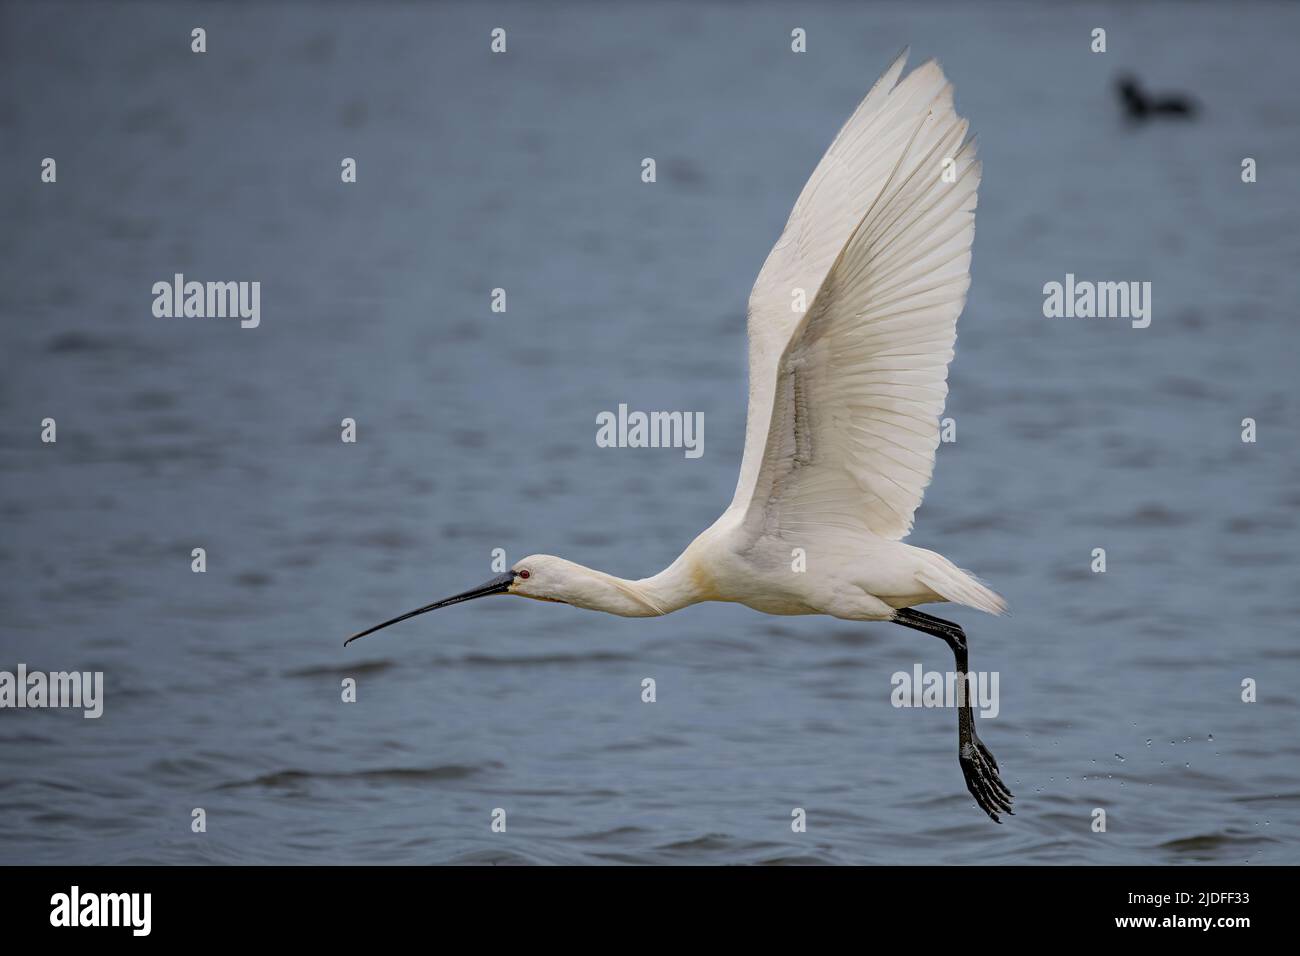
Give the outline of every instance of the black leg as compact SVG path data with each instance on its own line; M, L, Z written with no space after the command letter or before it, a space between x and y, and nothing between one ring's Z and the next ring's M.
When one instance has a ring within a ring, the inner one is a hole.
M975 733L973 716L967 692L968 654L967 640L960 625L909 608L897 610L893 619L895 623L939 637L947 643L954 653L959 691L958 723L959 729L959 760L968 788L981 808L996 822L1000 822L998 812L1013 814L1013 796L999 777L997 761Z

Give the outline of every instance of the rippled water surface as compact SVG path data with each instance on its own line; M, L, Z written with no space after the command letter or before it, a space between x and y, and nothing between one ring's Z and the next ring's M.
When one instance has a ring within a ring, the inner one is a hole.
M0 862L1295 863L1300 832L1300 556L1296 386L1300 154L1296 7L953 5L330 5L263 8L170 4L0 7L0 603L0 668L103 670L107 699L99 721L64 711L0 711ZM766 617L736 606L700 606L660 620L628 620L503 598L446 610L342 649L346 633L485 579L492 551L556 553L633 578L663 567L731 499L745 426L744 299L809 170L896 49L942 58L985 161L970 298L961 325L948 409L956 421L912 537L985 576L1013 605L1005 620L953 609L971 637L973 667L1000 673L1001 714L980 726L1020 804L1007 826L985 820L962 787L950 711L891 707L890 674L951 664L939 641L890 625ZM150 286L174 275L262 282L262 325L152 318ZM1153 282L1153 324L1043 318L1042 284L1067 274ZM594 415L618 407L703 411L706 454L597 448ZM1133 128L1122 123L1111 84L1122 69L1201 101L1198 121ZM488 31L507 27L508 54L488 54ZM1090 54L1087 33L1105 24L1110 52ZM37 182L43 156L58 159L58 184ZM791 27L808 29L809 53L789 53ZM193 25L207 26L208 53L188 52ZM358 159L359 182L339 183L341 157ZM1258 159L1259 183L1240 183L1241 157ZM42 418L57 419L57 445L38 442ZM356 446L338 441L343 417L359 422ZM658 159L659 182L639 182L644 156ZM492 288L508 290L508 313L488 311ZM1258 420L1259 442L1239 441L1244 416ZM791 808L807 809L808 833L791 832ZM208 832L190 833L192 808L206 808ZM190 572L192 548L207 549L207 573ZM1240 702L1245 677L1258 680L1259 702ZM640 702L642 678L656 679L658 702ZM489 832L495 807L508 811L506 834ZM1090 832L1094 807L1108 811L1107 833ZM357 703L340 702L345 677L358 680ZM1099 546L1109 570L1088 571Z

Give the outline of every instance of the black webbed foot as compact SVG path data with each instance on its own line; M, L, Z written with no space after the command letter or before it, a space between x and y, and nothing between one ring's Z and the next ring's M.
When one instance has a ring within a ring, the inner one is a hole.
M1003 813L1014 815L1013 806L1014 797L999 776L996 759L978 737L972 736L971 740L962 744L959 753L959 761L968 789L978 804L993 821L1001 823L998 814Z

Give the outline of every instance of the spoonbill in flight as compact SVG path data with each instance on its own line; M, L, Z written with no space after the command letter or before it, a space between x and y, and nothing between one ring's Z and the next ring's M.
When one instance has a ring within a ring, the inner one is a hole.
M937 62L927 62L901 80L905 50L860 103L813 172L755 283L748 307L749 395L745 448L735 495L727 510L666 569L643 580L626 580L550 555L532 555L478 587L414 610L352 636L349 641L426 612L489 595L509 594L631 617L658 616L704 601L734 602L773 615L823 614L846 620L891 622L939 637L954 652L958 688L966 686L968 643L961 626L913 609L918 603L953 602L998 615L1006 608L1001 597L936 552L903 543L931 477L959 315L967 292L980 168L966 122L954 110L952 88ZM959 761L968 789L990 818L1012 811L1012 795L999 776L997 762L975 731L970 701L964 692L958 700ZM807 309L796 309L800 289L807 294ZM800 552L807 571L794 571Z

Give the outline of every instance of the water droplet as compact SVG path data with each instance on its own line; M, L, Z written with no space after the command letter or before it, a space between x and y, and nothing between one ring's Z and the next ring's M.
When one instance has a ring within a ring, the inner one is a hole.
M1119 753L1115 753L1115 757L1121 762L1125 762L1125 757Z
M1151 746L1153 741L1149 737L1146 741L1146 745L1149 747Z
M1207 739L1209 741L1214 741L1214 736L1211 732L1211 734L1208 734Z

